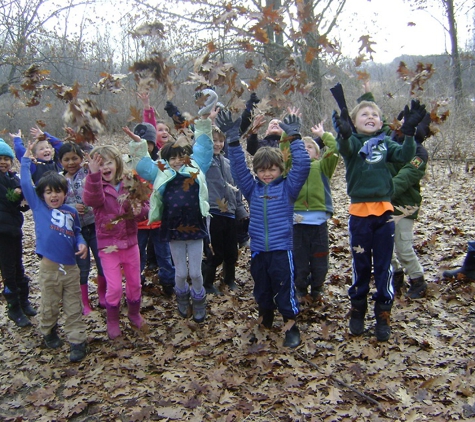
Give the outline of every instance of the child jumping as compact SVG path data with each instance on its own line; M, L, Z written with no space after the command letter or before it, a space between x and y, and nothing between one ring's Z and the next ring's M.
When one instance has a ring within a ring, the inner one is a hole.
M90 152L89 173L86 178L83 194L84 204L93 208L95 217L98 248L103 270L107 283L107 288L105 298L107 313L107 328L109 339L115 339L121 335L120 324L120 304L122 296L122 268L126 279L126 296L128 308L128 318L134 327L141 329L145 323L140 313L141 295L140 260L137 238L137 222L146 219L148 211L148 204L132 204L127 198L128 192L124 186L122 179L124 172L124 164L121 153L115 146L97 146Z
M88 250L81 233L78 214L75 208L64 204L68 189L68 183L64 176L52 171L43 174L36 184L36 190L31 181L31 159L33 146L29 144L21 161L21 185L23 193L32 211L35 224L36 246L36 253L41 256L39 268L39 283L41 291L41 297L39 327L47 347L55 349L61 347L62 342L57 333L57 324L59 316L59 307L61 300L66 317L64 329L70 343L70 362L80 362L86 355L86 325L82 319L82 306L79 280L80 272L76 262L76 255L84 259Z

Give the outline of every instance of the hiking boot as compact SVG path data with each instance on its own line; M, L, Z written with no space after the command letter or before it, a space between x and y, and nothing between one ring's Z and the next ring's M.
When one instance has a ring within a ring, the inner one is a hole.
M27 316L35 316L37 315L37 311L32 307L30 302L28 301L21 303L21 307L23 311L23 313Z
M463 265L459 268L452 270L448 270L443 272L443 277L448 278L459 278L459 276L465 277L471 280L475 280L475 241L469 241L468 244L468 251L464 260Z
M70 362L79 362L85 358L87 353L87 346L86 342L85 342L77 344L71 343L70 348Z
M43 338L45 343L47 347L52 349L56 349L62 346L63 342L59 337L57 333L57 328L55 325L51 330L49 334L45 335Z
M284 347L295 348L301 344L300 332L296 324L294 324L290 329L286 331L283 345Z
M172 297L175 291L174 289L174 285L166 284L168 285L162 285L162 289L163 293L166 297Z
M376 321L375 331L376 337L379 342L384 342L389 340L391 334L390 319L390 315L392 307L392 304L383 304L376 301L374 309Z
M365 330L364 324L365 316L367 309L367 302L366 297L365 299L355 300L351 300L351 312L350 316L349 327L351 334L358 336L362 334Z
M411 299L418 299L424 297L427 289L427 284L423 276L417 278L409 280L410 286L405 296Z
M262 325L266 328L271 329L273 324L274 318L274 309L264 309L259 307L259 317L263 316L262 317L262 320L261 325Z
M8 305L8 310L7 314L9 319L13 321L17 326L22 328L25 327L33 325L27 317L19 304L18 303L15 305Z

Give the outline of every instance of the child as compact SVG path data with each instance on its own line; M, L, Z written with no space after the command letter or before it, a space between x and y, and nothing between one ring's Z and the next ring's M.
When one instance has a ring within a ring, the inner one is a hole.
M349 226L353 263L353 282L349 292L352 307L349 328L352 335L361 335L364 331L364 319L367 308L367 301L373 261L376 292L373 296L376 321L376 336L378 341L388 341L391 332L389 319L394 297L391 260L394 243L394 222L390 220L393 209L390 201L393 193L393 185L391 175L385 162L406 162L414 158L415 148L414 135L416 127L425 114L425 107L413 99L410 110L406 105L404 116L404 123L401 129L406 136L403 145L398 145L381 131L383 123L381 110L374 102L361 101L351 112L351 117L357 133L352 133L347 108L343 108L341 117L334 110L333 119L340 153L344 158L346 169L347 191L351 199Z
M323 286L328 270L329 246L327 220L333 215L333 209L330 182L332 176L338 163L339 157L336 140L330 133L324 132L322 123L312 127L312 132L320 138L327 147L324 156L320 159L320 149L316 142L310 137L304 137L303 140L311 161L310 173L294 205L294 223L293 232L295 271L295 281L298 297L306 297L310 285L312 298L315 299L322 294Z
M86 325L82 319L82 308L79 279L79 269L76 263L76 255L84 259L88 250L81 233L79 218L76 209L64 204L68 189L68 184L65 177L53 171L46 172L37 182L36 188L32 185L30 171L33 146L30 142L21 161L21 186L25 197L32 211L35 224L36 246L36 253L42 257L39 268L39 281L41 292L40 319L39 326L47 347L55 349L61 346L62 342L56 333L59 314L59 305L61 300L66 317L64 329L70 343L70 362L80 362L86 355Z
M147 181L153 182L154 190L151 197L150 223L161 220L161 229L162 241L170 241L170 248L175 267L175 291L179 314L183 317L187 317L190 309L190 296L192 303L193 320L199 323L203 322L206 316L206 292L203 286L201 267L203 248L203 240L207 235L205 218L209 215L208 193L205 175L212 161L213 148L210 117L214 117L216 111L210 112L217 100L217 94L210 89L205 89L202 94L207 96L205 104L199 112L201 119L195 120L195 143L190 157L188 147L183 147L172 142L165 144L161 151L161 159L156 163L148 156L145 146L145 141L135 139L129 144L132 157L143 157L136 166L137 173ZM187 282L189 274L192 284L191 290Z
M255 283L254 294L263 326L272 328L275 307L282 314L284 321L295 320L299 312L298 303L295 296L292 244L293 234L293 213L294 203L308 175L310 167L310 159L300 135L300 119L295 115L289 115L280 126L291 143L290 148L293 164L287 176L283 178L284 162L282 153L278 148L262 147L255 154L253 160L253 171L257 176L257 180L247 167L244 153L239 142L241 118L233 123L230 112L220 112L217 119L217 126L226 133L226 140L230 146L228 150L233 178L249 203L250 209L250 219L249 232L251 240L251 273ZM300 332L295 322L285 333L284 347L296 348L300 343Z
M170 129L166 123L162 120L156 120L155 114L155 110L150 105L150 101L148 93L144 92L145 93L138 93L137 95L142 102L143 106L143 122L150 124L155 128L156 132L156 144L159 150L161 149L165 143L171 140Z
M23 252L22 247L22 225L24 219L21 211L25 211L29 208L21 205L23 195L20 186L20 180L16 173L11 171L14 155L12 148L0 138L0 268L4 284L3 294L7 302L8 318L20 327L30 326L31 322L26 316L36 316L36 311L29 302L29 279L25 274L22 259Z
M61 172L61 167L56 160L55 156L63 142L47 133L43 133L38 127L29 129L31 134L35 140L32 151L34 159L31 162L31 169L32 179L35 185L42 175L48 171ZM13 138L15 153L19 162L24 155L26 150L21 137L21 130L19 130L17 134L9 134Z
M223 282L232 290L236 290L237 286L235 282L235 265L238 257L237 228L236 221L249 216L243 205L240 191L234 187L229 161L222 153L225 142L225 136L217 127L213 125L213 160L206 176L206 182L208 187L211 218L209 222L209 232L211 244L206 261L203 263L204 285L207 293L220 294L213 284L216 274L216 268L223 263Z
M107 287L105 299L107 312L107 328L109 339L115 339L121 335L119 320L122 291L122 268L126 279L126 296L128 308L128 317L132 325L138 329L145 328L145 323L140 313L141 297L140 261L137 239L137 221L145 220L148 210L148 204L136 204L127 199L128 192L124 186L122 179L124 172L124 163L120 152L115 146L98 146L91 151L89 165L89 173L86 178L83 194L84 204L93 208L95 217L98 248L103 270L107 283Z
M92 311L88 296L88 280L91 266L90 249L94 257L97 269L97 291L99 299L99 306L105 309L105 304L106 282L98 252L94 214L91 208L84 205L82 197L87 170L83 165L84 154L80 147L75 143L69 142L65 142L60 148L58 153L59 159L64 170L63 173L67 180L69 189L66 198L65 203L73 207L78 211L81 228L81 233L86 243L88 252L85 259L78 257L77 261L80 271L80 281L84 315L88 315Z

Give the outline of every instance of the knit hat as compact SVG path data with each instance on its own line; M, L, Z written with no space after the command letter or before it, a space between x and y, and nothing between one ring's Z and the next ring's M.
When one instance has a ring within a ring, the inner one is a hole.
M5 156L10 157L13 161L14 157L14 154L12 149L1 137L0 140L0 156Z
M147 142L151 142L155 143L156 141L156 130L154 126L151 124L146 122L136 125L133 131L134 134L140 136L141 139L145 139Z

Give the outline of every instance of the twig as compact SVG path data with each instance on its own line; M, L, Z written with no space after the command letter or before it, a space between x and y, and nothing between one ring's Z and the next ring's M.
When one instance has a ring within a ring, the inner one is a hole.
M340 380L334 376L330 374L329 377L338 384L339 384L344 387L347 388L361 397L365 400L376 406L380 411L384 412L384 410L380 404L379 402L356 389L343 381ZM299 356L300 360L301 359L311 366L317 369L319 369L319 367L314 363L308 359L303 356L303 355L296 351L294 353Z

